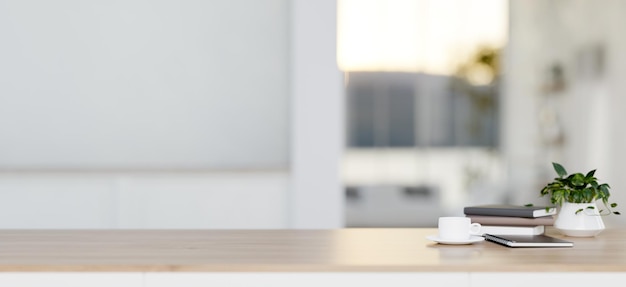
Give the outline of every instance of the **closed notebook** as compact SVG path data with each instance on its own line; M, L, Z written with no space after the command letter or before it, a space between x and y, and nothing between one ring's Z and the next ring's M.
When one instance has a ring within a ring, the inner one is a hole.
M503 204L489 204L487 205L468 206L464 208L464 213L467 215L480 215L501 216L520 217L533 218L554 215L556 214L556 208L552 207L547 208L544 206L527 206Z
M573 242L568 241L544 235L502 235L484 234L483 236L486 240L503 245L509 247L573 247Z

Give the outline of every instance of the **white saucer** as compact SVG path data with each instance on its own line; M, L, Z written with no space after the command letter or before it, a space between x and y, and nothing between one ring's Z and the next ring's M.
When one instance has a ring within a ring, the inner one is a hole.
M427 236L427 239L434 241L441 244L452 244L457 245L466 244L470 244L483 241L485 240L485 238L481 236L471 236L469 239L465 240L448 240L439 238L437 235L429 235L431 236Z

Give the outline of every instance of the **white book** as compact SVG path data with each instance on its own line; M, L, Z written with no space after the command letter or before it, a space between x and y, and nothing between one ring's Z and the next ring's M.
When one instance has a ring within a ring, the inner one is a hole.
M509 235L539 235L544 233L545 229L545 225L529 226L508 226L486 225L482 225L480 231L481 234Z

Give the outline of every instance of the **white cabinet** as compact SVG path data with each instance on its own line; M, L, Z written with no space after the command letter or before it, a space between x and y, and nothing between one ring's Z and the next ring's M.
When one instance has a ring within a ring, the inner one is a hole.
M0 287L92 287L144 287L143 278L145 274L138 272L112 273L106 272L97 273L75 272L56 272L52 273L44 272L40 273L22 272L14 272L4 273L0 272Z
M528 273L530 272L486 272L482 273L470 273L470 287L499 287L503 286L512 287L527 287L532 285L539 286L556 286L579 287L599 286L604 285L608 286L613 285L617 282L626 282L626 273L616 272L586 272L582 273L566 272Z
M314 272L308 273L277 273L271 272L263 273L182 273L147 273L145 279L146 287L164 287L177 286L194 287L217 286L242 287L246 286L263 287L296 287L343 286L376 287L383 286L405 287L426 286L448 286L469 287L468 273L403 273L399 272L367 273L358 272L350 273L320 273Z

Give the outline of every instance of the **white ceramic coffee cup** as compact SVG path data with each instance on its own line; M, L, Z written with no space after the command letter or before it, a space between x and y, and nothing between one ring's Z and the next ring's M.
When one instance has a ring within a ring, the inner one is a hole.
M471 223L471 219L467 217L440 217L438 221L438 228L439 238L447 240L468 240L473 235L477 235L480 233L481 225L478 223Z

